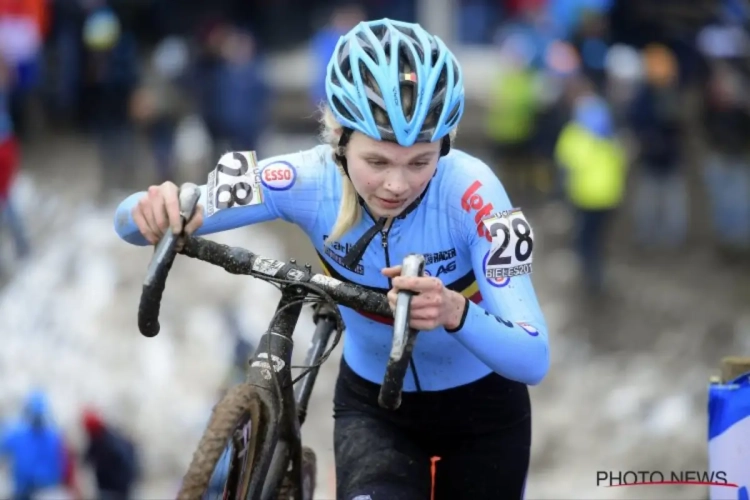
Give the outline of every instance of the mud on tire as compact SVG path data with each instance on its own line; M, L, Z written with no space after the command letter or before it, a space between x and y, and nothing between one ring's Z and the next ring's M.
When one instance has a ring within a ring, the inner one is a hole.
M241 425L250 421L253 431L259 427L262 403L258 394L252 386L245 384L241 384L231 388L224 397L214 408L208 425L201 439L182 482L180 490L177 496L177 500L200 500L206 491L218 461L227 445L231 442L235 430ZM253 454L256 450L247 450Z

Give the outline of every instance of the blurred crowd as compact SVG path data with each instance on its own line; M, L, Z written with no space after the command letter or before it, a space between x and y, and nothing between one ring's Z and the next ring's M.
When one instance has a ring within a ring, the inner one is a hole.
M737 0L701 0L699 13L688 16L695 5L661 13L642 0L618 2L611 0L463 0L456 2L456 46L485 45L497 74L486 101L486 140L498 171L513 197L528 204L528 191L564 194L577 209L579 225L577 246L592 277L599 276L600 246L614 210L633 190L635 237L641 246L683 246L690 228L687 144L691 141L690 120L701 122L708 150L700 168L705 196L709 196L716 243L729 252L745 252L750 242L750 184L744 135L749 106L742 90L748 77L744 2ZM290 48L263 21L278 21L279 9L260 1L243 3L224 0L211 5L160 0L146 2L103 0L3 0L0 5L0 86L6 105L0 115L0 195L5 219L20 258L29 252L21 218L7 194L21 155L16 138L25 139L39 126L55 130L74 128L90 135L98 147L103 188L133 189L144 184L143 169L148 170L148 183L178 178L185 164L204 166L226 149L259 149L260 136L273 124L272 99L283 97L268 84L267 56ZM304 27L285 38L309 47L313 73L307 114L326 97L323 83L326 64L339 36L361 20L379 15L415 21L418 2L371 1L310 4L287 20L294 27L308 14ZM700 109L691 114L688 97L697 95Z
M81 500L91 496L85 494L80 484L78 471L81 464L90 467L94 477L97 491L96 498L118 500L130 498L140 473L140 462L136 446L126 434L106 423L96 410L89 408L84 409L81 414L80 425L86 436L85 448L79 453L73 449L65 435L56 422L46 394L39 390L34 390L28 396L22 409L13 421L6 423L0 437L0 458L9 462L13 498L17 500L27 500L43 498L66 498Z
M749 101L742 91L747 79L747 38L744 2L737 0L703 0L669 13L670 2L660 3L663 13L645 1L583 0L463 0L456 2L456 45L484 44L497 74L486 101L486 142L493 153L488 159L498 170L513 199L529 203L526 194L564 195L575 207L579 221L577 245L595 290L599 286L601 247L615 208L634 191L634 237L642 247L684 245L688 234L690 205L687 177L691 119L703 125L708 152L702 160L701 177L710 204L716 245L730 253L745 253L750 243L750 178L745 137ZM103 188L133 189L144 184L142 169L148 169L148 183L179 178L185 164L204 166L225 149L259 149L261 135L273 124L272 99L281 97L268 82L266 67L269 52L288 50L289 39L308 46L314 74L309 92L310 113L325 99L324 68L339 36L363 19L380 16L415 21L417 1L312 2L287 19L289 26L306 23L284 43L263 21L279 21L280 9L289 2L238 2L223 0L211 5L160 0L146 2L103 0L3 0L0 4L0 85L7 103L0 118L0 192L5 220L21 257L29 252L19 213L7 194L20 159L16 137L23 139L33 132L35 122L50 127L73 127L90 135L98 147ZM687 98L698 95L699 109L692 114Z
M706 198L714 237L709 243L729 257L747 258L750 247L750 164L748 136L750 101L743 89L747 86L748 35L744 25L745 17L718 9L689 37L671 38L660 33L640 44L615 39L612 33L613 12L606 2L582 11L575 22L561 26L554 22L555 11L543 2L528 2L534 5L513 21L502 25L495 35L498 69L488 104L487 136L492 143L500 176L514 199L527 200L533 195L566 200L576 214L575 244L582 266L582 277L591 291L599 293L604 283L603 261L604 243L615 214L627 198L632 200L632 240L639 248L677 250L688 244L691 208L694 204L687 184L695 167L701 183L697 195ZM703 142L706 150L696 160L694 142Z
M634 244L646 250L660 249L676 253L688 245L695 196L705 199L713 237L707 243L731 258L750 256L750 95L745 92L750 74L746 4L739 0L685 2L630 0L456 0L456 45L482 45L495 74L483 103L483 143L490 154L482 158L494 167L516 203L525 206L564 201L576 216L572 243L581 260L585 285L595 295L605 287L605 241L627 200ZM10 234L20 259L32 250L11 193L24 149L35 147L36 130L86 133L98 149L103 193L112 188L131 190L153 182L184 179L189 164L204 166L223 151L262 149L261 138L273 124L271 104L278 95L267 79L267 58L298 45L308 47L314 73L304 116L324 99L324 68L339 36L363 19L386 16L407 21L417 21L417 0L313 1L294 7L290 0L201 2L185 0L0 0L0 236ZM77 458L53 423L42 392L31 394L19 422L3 433L1 453L11 460L17 498L29 498L35 491L59 484L76 489L69 464ZM82 457L95 465L99 488L109 496L126 498L137 476L137 453L127 438L108 426L93 410L85 411L81 421L92 442ZM236 356L240 367L249 349L246 344ZM34 442L34 432L46 437ZM36 458L43 452L50 462Z

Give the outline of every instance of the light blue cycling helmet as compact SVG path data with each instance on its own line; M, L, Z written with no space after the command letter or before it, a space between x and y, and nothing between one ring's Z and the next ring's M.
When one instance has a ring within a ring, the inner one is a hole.
M404 146L410 146L417 142L430 142L445 138L442 152L447 153L450 147L447 136L457 125L464 111L464 90L462 72L453 54L439 38L428 33L418 24L383 19L360 23L339 40L327 68L326 89L329 105L334 115L345 129L356 130L376 140L392 141Z

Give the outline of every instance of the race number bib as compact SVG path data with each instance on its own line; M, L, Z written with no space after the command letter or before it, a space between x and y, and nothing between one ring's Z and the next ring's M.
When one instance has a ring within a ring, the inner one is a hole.
M221 210L237 206L255 205L262 203L260 172L254 150L247 152L232 152L224 154L219 161L215 169L209 173L207 183L207 215L210 216Z
M521 210L517 208L497 213L482 221L492 238L492 245L486 265L486 278L504 278L532 273L533 232Z

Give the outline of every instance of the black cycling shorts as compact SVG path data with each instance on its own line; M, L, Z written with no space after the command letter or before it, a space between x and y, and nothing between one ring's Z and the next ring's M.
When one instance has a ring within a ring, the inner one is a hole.
M467 385L436 392L404 393L401 406L397 411L390 411L380 408L377 402L379 386L360 377L342 360L334 398L334 444L338 500L493 500L522 498L529 464L531 439L531 416L529 394L526 385L508 380L494 373ZM434 462L434 478L430 464Z

